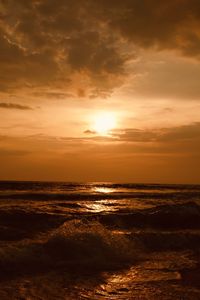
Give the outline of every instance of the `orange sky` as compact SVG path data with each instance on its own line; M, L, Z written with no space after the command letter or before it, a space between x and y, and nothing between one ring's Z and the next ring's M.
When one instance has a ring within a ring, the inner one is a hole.
M141 1L133 0L28 0L0 0L0 179L35 180L101 181L137 182L200 183L200 30L200 2L195 0L145 0Z

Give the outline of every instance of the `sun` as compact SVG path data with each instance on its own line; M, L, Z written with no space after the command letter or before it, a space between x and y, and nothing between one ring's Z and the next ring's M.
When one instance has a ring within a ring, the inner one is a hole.
M116 127L116 118L114 114L115 113L108 112L104 112L99 114L94 117L94 122L93 127L94 131L101 135L108 135L110 131Z

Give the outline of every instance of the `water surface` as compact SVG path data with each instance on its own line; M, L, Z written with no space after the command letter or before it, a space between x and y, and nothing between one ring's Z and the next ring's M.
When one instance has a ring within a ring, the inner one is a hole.
M125 184L109 183L79 183L47 182L17 182L1 181L0 187L0 299L130 299L200 299L199 275L200 219L200 186L196 185Z

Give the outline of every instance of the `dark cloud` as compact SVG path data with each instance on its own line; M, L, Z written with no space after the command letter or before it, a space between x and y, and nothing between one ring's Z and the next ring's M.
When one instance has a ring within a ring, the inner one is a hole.
M31 53L23 47L23 44L20 44L16 41L12 40L12 37L7 36L0 30L0 63L1 67L0 88L1 91L15 91L22 88L27 87L33 88L35 85L36 87L47 86L51 82L55 82L58 75L58 66L55 61L53 53L50 49L44 49L46 50Z
M192 124L179 126L175 127L146 130L144 129L126 129L122 131L117 130L113 131L113 135L117 140L129 142L143 142L143 143L147 142L162 143L160 142L169 143L179 141L185 141L196 140L196 139L200 140L200 122L197 122Z
M64 90L70 92L76 86L77 96L94 98L108 95L112 90L123 82L125 74L124 67L127 60L133 58L125 54L125 43L130 43L131 47L155 48L159 50L166 49L176 49L184 55L200 58L200 39L199 35L200 17L200 3L196 0L173 0L168 1L158 0L146 0L142 1L134 0L100 0L85 0L68 1L42 0L20 1L9 0L1 2L0 45L0 62L1 66L0 91L15 91L24 87L32 89L48 88ZM172 91L177 87L171 84Z
M96 134L96 131L90 130L85 130L84 133L87 134L92 135Z
M7 109L11 109L26 110L32 110L32 108L30 106L22 105L14 103L6 103L2 102L1 104L0 102L0 108Z
M120 130L113 131L113 135L117 140L131 142L151 142L156 140L157 134L156 132L150 130L132 129L124 129L126 130L118 131Z
M161 130L161 134L158 140L163 141L172 141L183 140L188 141L197 139L200 140L200 122L197 122L192 124L179 126L177 127L166 129Z
M104 72L109 73L117 73L122 72L122 68L123 62L122 58L120 58L115 48L111 46L108 39L103 37L97 32L88 31L81 35L70 40L70 45L68 53L68 61L74 71L75 70L79 71L85 69L90 72L96 74Z
M43 87L59 88L61 90L73 88L76 84L78 90L83 89L76 80L84 81L84 94L88 95L90 89L97 87L99 92L97 96L101 93L101 90L111 90L115 84L113 80L113 76L122 76L123 70L123 64L126 59L120 52L117 45L113 42L112 33L106 32L101 28L101 20L92 21L91 15L91 5L86 1L45 1L47 0L38 1L30 0L28 5L25 0L17 3L12 0L2 3L4 13L0 25L0 59L2 75L0 79L0 86L1 90L15 90L22 87L38 88Z
M104 0L100 1L95 1L96 7L96 16L100 15L109 25L113 30L117 30L125 37L134 43L139 45L145 48L155 46L161 49L175 49L180 50L183 54L191 56L199 56L200 52L200 39L198 30L200 23L200 2L197 0L172 0L168 1L156 0L146 0L142 1L132 0L126 0L122 1L118 0L113 0L109 1Z
M60 100L68 98L74 98L74 95L70 93L65 92L61 93L63 92L59 92L51 91L53 92L45 91L44 91L40 90L42 91L38 92L37 91L32 93L32 96L36 97L40 97L48 99L56 99L56 100L60 99Z

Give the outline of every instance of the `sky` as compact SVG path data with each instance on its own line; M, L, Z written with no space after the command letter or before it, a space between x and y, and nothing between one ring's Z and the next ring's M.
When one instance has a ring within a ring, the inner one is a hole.
M200 1L196 0L75 0L0 0L0 180L7 180L105 181L154 183L200 183Z

